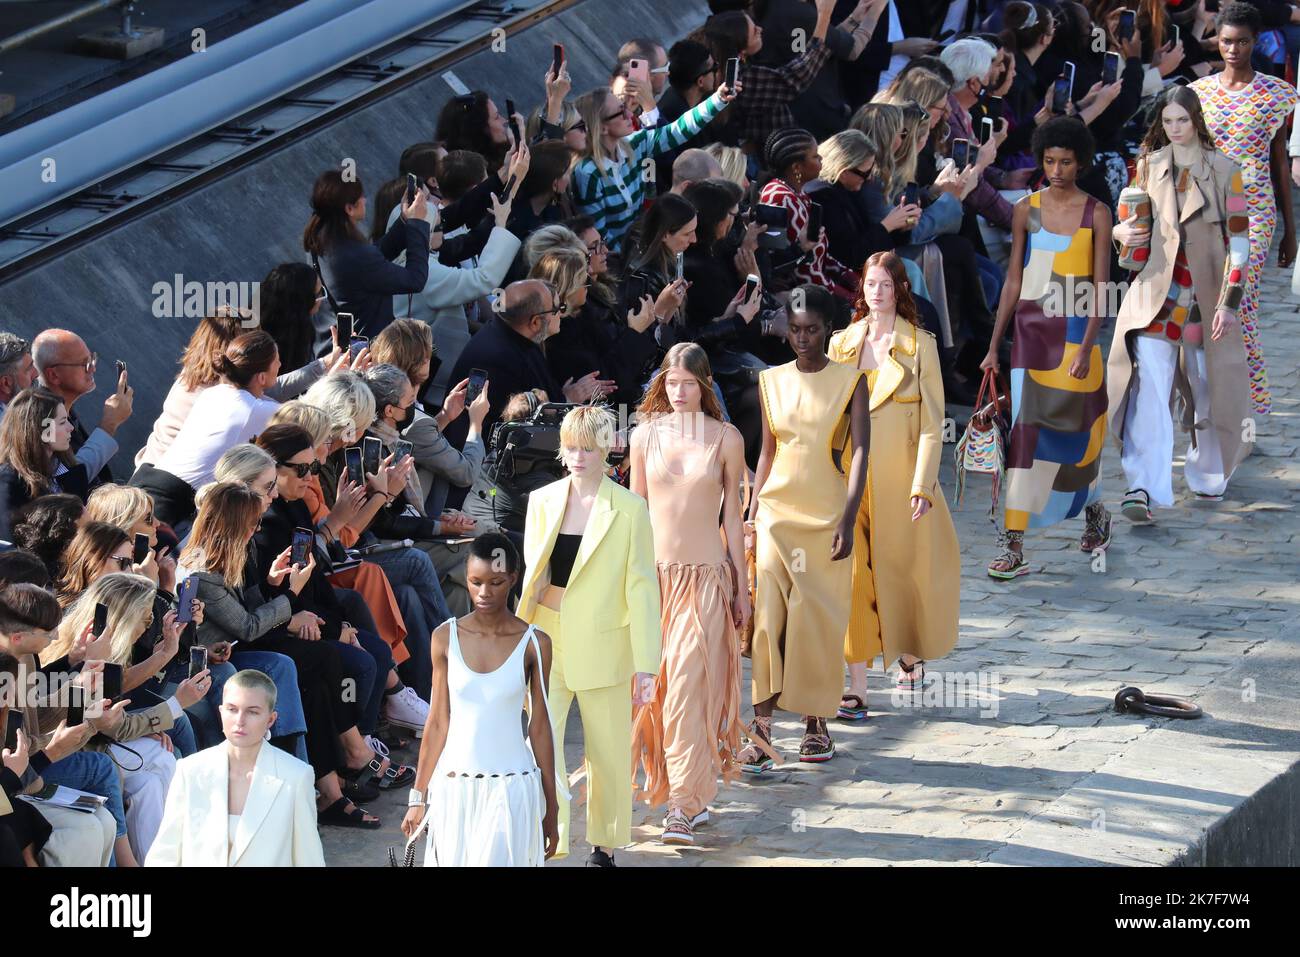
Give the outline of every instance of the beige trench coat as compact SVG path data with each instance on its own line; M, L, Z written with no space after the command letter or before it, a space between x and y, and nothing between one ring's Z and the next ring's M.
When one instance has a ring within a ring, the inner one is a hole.
M1177 401L1182 400L1181 423L1186 431L1210 428L1217 430L1226 475L1231 473L1250 452L1251 444L1243 439L1251 412L1248 369L1243 337L1238 328L1215 342L1210 336L1210 328L1223 283L1227 256L1226 209L1228 190L1238 165L1219 151L1203 153L1205 160L1193 169L1192 183L1180 217L1185 235L1185 254L1190 268L1197 305L1205 328L1204 342L1212 419L1207 421L1203 410L1196 410L1185 370L1185 352L1181 349L1171 406L1177 415ZM1179 244L1172 148L1168 146L1151 154L1147 161L1145 188L1151 199L1154 219L1150 255L1145 267L1134 276L1118 312L1107 368L1111 432L1122 450L1129 394L1136 382L1133 373L1133 338L1155 318L1169 291ZM1138 183L1142 182L1142 168L1139 164Z
M867 489L859 510L853 554L853 604L844 650L849 662L871 661L882 649L886 668L904 652L927 661L941 658L954 648L958 634L960 575L960 554L955 530L938 477L943 445L944 398L936 337L899 316L888 360L878 370L870 395L871 425ZM832 337L828 353L832 361L857 368L867 329L866 322L856 322ZM911 496L924 496L933 507L915 523L911 520Z

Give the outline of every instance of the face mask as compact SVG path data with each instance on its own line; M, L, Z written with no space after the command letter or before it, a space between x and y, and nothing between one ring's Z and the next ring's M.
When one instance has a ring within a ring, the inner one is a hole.
M395 428L399 431L404 430L413 421L415 409L413 404L404 410L403 415L394 422Z

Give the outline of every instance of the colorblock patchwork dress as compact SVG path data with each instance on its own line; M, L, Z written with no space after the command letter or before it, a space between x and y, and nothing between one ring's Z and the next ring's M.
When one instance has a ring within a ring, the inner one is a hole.
M1264 356L1258 333L1258 285L1277 225L1277 210L1270 170L1270 150L1273 137L1300 100L1295 86L1258 72L1252 84L1237 92L1224 90L1216 73L1189 84L1200 98L1205 122L1219 150L1238 163L1242 170L1250 221L1250 257L1245 286L1245 294L1239 316L1246 348L1251 381L1251 391L1256 413L1265 415L1271 411L1271 397Z
M1100 497L1100 456L1106 434L1107 395L1104 384L1104 361L1098 344L1092 345L1088 376L1079 380L1068 373L1088 325L1088 316L1074 314L1086 291L1090 302L1094 255L1093 218L1097 200L1088 197L1079 227L1070 236L1050 232L1042 226L1041 191L1031 195L1020 299L1015 311L1010 383L1013 419L1007 456L1006 526L1011 532L1043 527L1077 516Z

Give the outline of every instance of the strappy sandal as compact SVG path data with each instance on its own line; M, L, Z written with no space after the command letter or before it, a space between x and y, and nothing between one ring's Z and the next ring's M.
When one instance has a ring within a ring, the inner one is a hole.
M1011 580L1029 574L1031 570L1023 553L1023 534L1006 531L999 536L1000 552L987 567L989 577L1000 580ZM1017 542L1022 545L1018 552L1010 547Z
M1125 497L1121 505L1121 513L1132 522L1139 525L1146 525L1153 523L1153 518L1150 508L1150 500L1149 495L1144 489L1133 489L1125 492Z
M1112 532L1112 517L1105 507L1098 505L1096 511L1091 505L1086 512L1085 530L1080 542L1080 550L1085 553L1093 553L1098 550L1105 551L1111 542Z
M383 823L378 819L366 820L368 812L352 803L347 797L341 797L324 809L318 811L317 824L349 828L372 830L380 828ZM352 810L344 810L344 806L350 806Z
M800 757L803 762L818 763L830 760L835 755L835 745L829 734L825 718L814 718L812 723L816 731L804 733L800 746Z
M368 767L375 772L371 782L381 790L393 790L410 784L414 779L416 769L409 766L395 764L391 761L389 747L381 740L368 734L365 738L367 744L377 756L370 761ZM382 769L383 759L389 759L389 768Z
M841 702L836 717L846 721L857 721L864 720L869 717L867 704L864 698L851 691L842 695Z
M1225 495L1221 494L1196 492L1194 490L1193 494L1198 501L1211 502L1211 503L1224 501Z
M353 803L362 803L375 800L380 794L378 783L373 780L361 780L361 774L365 769L352 773L339 773L342 795Z
M759 774L772 769L776 764L781 763L781 758L771 746L771 717L755 717L754 721L743 730L750 743L737 753L736 759L743 773Z
M896 678L895 687L901 691L917 691L922 689L924 685L925 669L923 660L916 660L911 666L905 665L901 658L898 663L900 670Z

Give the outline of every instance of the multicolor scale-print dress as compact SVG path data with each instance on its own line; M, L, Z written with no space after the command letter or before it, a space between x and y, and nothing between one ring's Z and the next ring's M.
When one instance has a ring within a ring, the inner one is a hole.
M1259 279L1268 256L1277 223L1277 212L1270 172L1270 148L1273 137L1300 100L1296 87L1258 72L1252 84L1237 92L1223 90L1217 74L1201 78L1189 85L1200 98L1205 121L1218 149L1238 163L1242 170L1250 221L1250 257L1243 302L1239 315L1247 353L1253 404L1258 415L1271 412L1271 397L1262 347L1259 339L1257 321Z
M1012 426L1007 457L1006 527L1010 532L1048 526L1079 515L1100 497L1100 456L1106 434L1107 393L1104 384L1104 362L1099 344L1091 347L1089 373L1081 380L1068 374L1090 320L1075 307L1090 305L1094 254L1093 219L1097 201L1089 195L1079 227L1072 235L1055 234L1042 227L1041 191L1031 195L1021 293L1014 316L1015 330L1011 361Z

